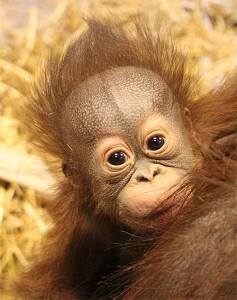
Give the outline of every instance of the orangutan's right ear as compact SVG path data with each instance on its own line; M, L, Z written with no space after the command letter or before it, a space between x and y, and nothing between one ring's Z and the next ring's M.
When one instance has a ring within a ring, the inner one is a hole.
M69 162L65 161L63 161L61 166L62 168L62 170L66 178L67 177L69 180L73 175L73 173L72 168Z

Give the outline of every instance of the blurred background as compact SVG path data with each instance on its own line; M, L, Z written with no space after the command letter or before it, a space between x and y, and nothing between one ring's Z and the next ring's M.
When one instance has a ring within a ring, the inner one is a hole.
M73 35L82 33L86 25L82 17L93 14L105 16L111 14L118 16L126 25L134 14L146 14L158 25L162 22L166 22L172 26L175 42L182 52L188 48L190 59L198 62L203 82L199 93L207 93L209 89L221 83L224 78L236 68L237 64L237 0L80 0L4 0L0 0L0 227L0 295L1 299L8 299L6 292L18 269L27 264L29 257L39 247L42 234L49 228L49 218L45 209L48 201L52 201L53 187L57 179L47 167L42 158L36 153L19 120L20 116L19 104L25 100L32 79L40 70L40 66L52 48L63 46Z

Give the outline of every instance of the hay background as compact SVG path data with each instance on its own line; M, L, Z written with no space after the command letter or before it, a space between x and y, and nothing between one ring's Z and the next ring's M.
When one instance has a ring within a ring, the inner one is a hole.
M49 188L56 180L46 168L43 162L36 154L19 121L19 112L16 108L26 95L27 88L31 81L31 76L35 76L40 64L45 58L50 50L56 46L61 46L74 34L79 34L85 26L81 17L93 13L106 15L111 12L120 17L127 24L131 15L140 12L147 14L158 23L164 19L173 26L176 39L181 48L189 44L190 58L200 62L201 69L200 73L204 76L204 91L217 84L229 72L236 68L237 62L237 0L140 0L112 1L86 0L61 0L57 1L47 0L22 1L12 0L0 0L0 222L1 226L0 263L0 295L7 300L5 292L20 266L26 265L30 255L40 243L41 236L47 229L47 214L43 211L53 190Z

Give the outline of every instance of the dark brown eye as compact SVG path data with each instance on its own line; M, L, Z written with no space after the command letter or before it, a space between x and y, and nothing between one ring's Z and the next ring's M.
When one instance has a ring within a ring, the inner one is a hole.
M108 160L108 161L111 165L118 166L124 164L127 160L127 155L125 153L121 152L116 152L111 155L110 156Z
M165 138L161 136L156 136L152 137L152 138L148 140L147 144L147 148L152 151L155 151L161 149L165 143Z

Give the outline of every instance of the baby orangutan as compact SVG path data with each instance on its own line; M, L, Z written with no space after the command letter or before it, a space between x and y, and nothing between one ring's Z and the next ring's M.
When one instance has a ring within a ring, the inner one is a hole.
M63 141L68 147L66 156L71 159L71 163L64 160L65 174L69 173L72 184L78 185L78 175L83 178L83 185L88 186L95 206L95 214L103 214L132 228L137 229L136 224L142 219L148 217L155 207L160 208L155 212L161 215L156 221L161 222L167 222L177 208L181 204L164 200L172 191L172 186L177 186L193 164L193 155L188 135L183 123L179 107L167 85L160 76L149 70L132 66L128 67L119 67L94 75L75 88L62 106L62 115L61 130ZM73 169L75 163L79 166Z
M125 299L174 299L176 295L184 299L192 298L214 299L224 293L221 287L225 284L225 295L233 295L233 277L236 270L234 236L237 228L232 216L236 211L236 201L234 188L236 165L236 150L234 140L237 127L236 114L236 90L231 80L220 90L194 102L197 80L186 75L186 59L178 53L171 41L163 35L154 36L149 28L141 22L136 22L136 32L132 34L118 24L88 20L88 31L71 43L65 52L52 55L48 62L42 81L35 84L32 99L26 105L26 123L31 129L37 145L43 151L61 160L65 180L59 184L56 196L49 208L54 225L46 237L40 254L18 283L18 294L24 299L91 299L119 297ZM172 295L172 285L166 286L170 275L166 270L177 275L179 269L183 271L186 279L195 274L195 283L184 280L186 286L184 290L181 282L175 283ZM214 235L210 255L208 241L222 215L222 208L229 220L229 235L225 238L226 226L218 226L218 234ZM225 240L226 254L235 267L225 268L225 261L218 251L220 240ZM215 281L214 291L207 286L194 289L209 273L211 282ZM219 267L216 273L203 269L204 262L211 260L219 262L208 266L214 270L215 266ZM206 252L199 252L191 235L204 238L197 241ZM183 268L188 264L197 268ZM190 247L186 240L190 236ZM180 266L175 265L176 260L180 262ZM218 215L211 223L213 215ZM221 268L227 272L220 274Z

